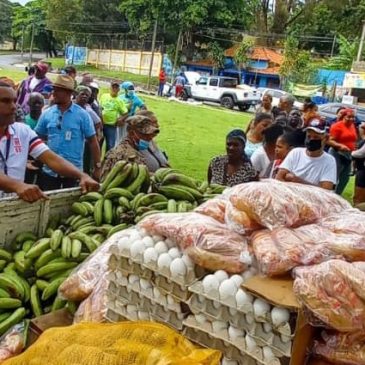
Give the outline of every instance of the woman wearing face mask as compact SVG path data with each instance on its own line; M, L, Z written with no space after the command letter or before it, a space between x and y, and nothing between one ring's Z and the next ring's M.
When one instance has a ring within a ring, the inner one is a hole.
M231 187L232 186L252 181L258 180L258 175L252 165L250 160L245 153L246 137L245 133L241 130L235 129L228 134L226 140L226 155L215 157L210 163L208 170L208 182Z
M121 84L122 94L118 97L122 100L129 106L129 116L134 116L136 113L137 109L143 110L147 109L143 100L137 96L134 85L132 82L126 81Z
M127 136L121 143L106 154L102 169L102 178L104 178L117 162L123 160L146 165L150 172L155 172L158 168L166 166L163 163L159 164L151 163L151 157L156 158L158 157L147 155L148 153L151 142L155 136L159 133L159 130L153 122L147 116L138 115L126 119L127 127Z

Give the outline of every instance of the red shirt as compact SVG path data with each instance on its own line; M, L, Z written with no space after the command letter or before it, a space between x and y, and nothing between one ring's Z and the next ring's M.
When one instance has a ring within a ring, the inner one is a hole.
M159 74L159 81L162 82L166 82L166 75L164 71L162 69Z
M342 144L346 146L353 152L356 148L357 134L355 125L352 122L350 125L346 125L343 121L338 121L331 126L330 131L330 136L338 143Z

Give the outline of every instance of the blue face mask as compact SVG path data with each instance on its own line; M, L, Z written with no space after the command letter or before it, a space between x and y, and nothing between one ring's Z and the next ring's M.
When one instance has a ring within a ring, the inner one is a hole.
M128 90L127 95L130 97L134 96L135 92L134 90Z
M140 151L147 150L149 148L150 142L142 139L140 139L137 145L137 149Z

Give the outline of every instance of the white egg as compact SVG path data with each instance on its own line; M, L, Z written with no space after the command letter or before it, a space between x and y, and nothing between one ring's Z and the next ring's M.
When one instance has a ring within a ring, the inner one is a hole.
M165 268L169 269L171 264L172 260L171 256L167 253L162 253L158 258L157 265L158 263L158 268L163 269L161 268Z
M171 239L166 239L165 241L165 245L166 244L168 248L176 247L176 243Z
M202 284L205 294L211 291L215 291L218 290L220 284L218 280L215 276L211 274L212 275L208 275L203 279Z
M171 276L174 277L181 277L185 276L187 272L187 268L184 262L181 258L176 258L171 262L170 267Z
M238 313L236 309L230 307L229 310L230 315L233 316L237 315L237 313Z
M257 347L257 344L255 340L249 335L248 334L245 336L246 348L250 353L256 352L255 351Z
M158 241L154 247L156 251L160 254L168 252L168 248L164 241L159 241L159 243Z
M131 240L127 237L124 237L119 240L118 245L120 249L125 249L123 250L129 249L131 244Z
M238 365L238 362L236 360L232 360L225 357L224 357L222 361L221 365Z
M170 305L175 305L176 303L174 298L169 294L167 296L167 303Z
M129 238L132 243L138 240L141 240L142 238L138 231L136 230L132 231L132 232Z
M170 248L168 252L170 256L174 259L176 258L180 258L181 256L181 252L175 247L171 248Z
M234 281L229 280L231 279L226 279L220 284L219 289L219 295L221 300L225 300L231 297L235 297L237 292L238 288Z
M148 264L149 263L151 263L156 262L158 258L158 254L154 247L148 247L144 252L143 257L143 261Z
M218 301L213 301L213 307L216 309L218 309L222 307L221 303L217 302Z
M201 314L196 314L195 317L196 322L199 324L203 324L207 322L207 319L205 315Z
M219 270L215 272L214 275L218 280L220 283L229 278L229 277L226 271L222 270Z
M230 277L230 280L234 281L237 286L237 287L241 287L240 286L243 282L243 278L239 275L234 275Z
M268 362L269 361L273 360L275 357L275 356L270 347L266 346L264 347L263 348L263 355L264 361Z
M245 334L243 330L233 326L229 326L228 331L229 337L233 340L237 339L239 337L244 337Z
M202 303L205 302L205 297L201 295L199 295L197 296L198 302Z
M193 268L194 267L194 263L193 262L188 255L184 254L182 257L182 259L187 267L189 268Z
M133 243L132 244L130 248L131 257L134 258L138 256L138 255L142 255L145 249L145 245L144 244L141 240L138 240Z
M151 282L147 280L142 278L141 280L140 278L140 286L142 290L146 290L152 288L152 286Z
M141 320L147 321L151 318L150 317L148 312L139 311L138 314L138 319Z
M128 280L129 284L131 284L131 285L138 281L139 281L139 277L137 275L131 274L133 275L129 275Z
M155 236L152 236L152 238L154 242L155 243L159 243L157 242L162 241L164 240L162 236L157 235L153 235Z
M245 315L246 322L251 325L252 324L255 322L255 318L254 318L253 314L249 313Z
M217 332L227 329L227 322L219 321L213 321L212 323L212 327L214 332Z
M141 237L142 238L146 237L148 234L147 230L143 228L139 228L139 233Z
M137 306L133 305L128 305L127 304L126 309L127 314L131 315L132 314L135 312L137 312Z
M278 327L283 325L287 322L289 321L290 316L290 312L286 309L284 308L274 307L271 312L271 316L272 322L275 327Z
M153 295L155 299L160 299L162 296L162 294L160 290L158 289L160 288L154 287L153 290Z
M121 286L126 286L128 283L128 278L124 276L122 276L118 281Z
M154 242L152 238L153 237L147 236L143 238L142 241L147 248L149 247L153 247L154 246Z
M271 324L265 322L264 324L263 322L263 328L266 333L268 333L272 332L273 328L272 328Z
M253 297L245 291L243 289L239 288L237 292L235 297L237 306L240 307L245 306L243 305L249 304L253 302Z
M254 302L253 304L254 314L256 318L265 318L267 313L270 311L270 305L265 301L259 298L257 298Z
M243 282L245 282L249 279L254 276L250 271L247 271L242 274Z

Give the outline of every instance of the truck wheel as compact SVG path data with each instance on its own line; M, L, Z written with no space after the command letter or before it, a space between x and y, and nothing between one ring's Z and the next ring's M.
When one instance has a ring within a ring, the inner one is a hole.
M239 105L239 110L242 111L247 111L250 107L250 105L246 104L242 105Z
M224 96L223 98L222 96L221 102L221 106L222 106L229 109L233 109L234 105L234 101L232 97L230 96Z
M183 90L181 94L181 97L183 101L187 101L189 97L187 91L185 90Z

